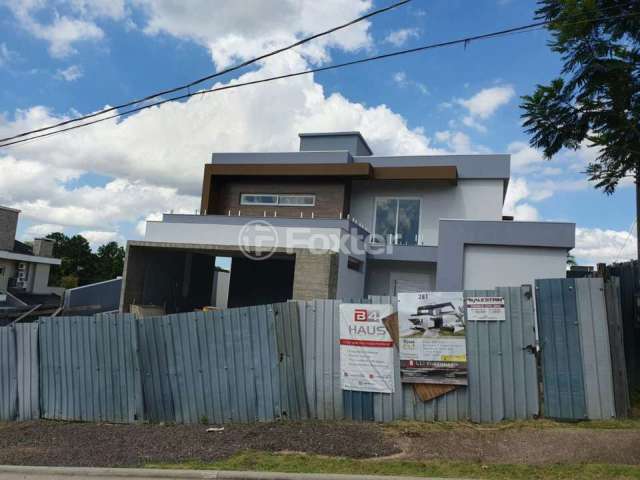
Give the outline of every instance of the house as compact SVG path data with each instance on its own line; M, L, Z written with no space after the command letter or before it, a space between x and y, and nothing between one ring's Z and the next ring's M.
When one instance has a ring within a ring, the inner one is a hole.
M38 238L33 241L33 247L15 240L19 214L20 210L0 206L0 308L7 309L26 306L32 304L59 303L60 288L48 286L49 276L51 266L60 265L62 260L53 257L53 241L45 238Z
M144 240L128 242L121 306L126 311L131 303L167 304L169 311L184 311L212 301L214 257L232 257L228 299L229 307L296 299L329 298L357 299L369 295L395 295L398 291L484 289L498 286L532 284L535 278L565 277L568 250L574 247L575 225L571 223L513 221L502 213L510 175L510 155L436 155L376 156L359 132L300 134L300 151L277 153L213 153L211 163L205 165L200 215L165 214L161 221L148 221Z

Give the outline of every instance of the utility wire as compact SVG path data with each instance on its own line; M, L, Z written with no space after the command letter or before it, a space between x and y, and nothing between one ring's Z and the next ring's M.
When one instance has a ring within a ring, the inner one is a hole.
M3 142L35 133L44 131L98 116L116 110L129 107L143 102L147 102L155 98L187 89L188 91L194 86L209 80L240 69L262 60L294 48L309 42L353 25L372 17L404 5L412 0L402 0L389 6L378 9L348 22L313 35L302 39L285 47L272 51L212 74L197 79L183 85L178 86L118 105L111 107L89 114L71 119L58 123L5 138L0 138L0 142Z
M439 48L462 44L467 45L471 42L489 39L501 36L532 31L550 23L549 21L542 21L526 25L469 37L402 50L332 65L245 82L231 84L172 97L143 105L132 109L66 128L33 136L28 138L0 144L0 148L22 143L102 122L111 119L127 115L149 108L173 101L177 101L196 96L258 84L315 73L322 72L383 59ZM585 20L578 22L566 23L563 25L570 25L588 22L592 22L640 15L639 11L638 13L629 14ZM36 132L24 132L23 136ZM95 116L100 115L105 112L98 112Z

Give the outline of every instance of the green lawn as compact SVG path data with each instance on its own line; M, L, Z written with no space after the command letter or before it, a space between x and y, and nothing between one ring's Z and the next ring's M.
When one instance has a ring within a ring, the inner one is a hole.
M171 468L260 471L306 473L316 473L423 476L428 477L445 477L507 479L577 479L585 480L598 479L640 479L640 466L591 464L531 466L525 465L484 465L477 463L453 462L425 462L397 460L357 460L342 458L334 458L312 455L290 454L278 454L259 452L245 452L224 460L212 463L188 462L177 464L147 464L147 468Z

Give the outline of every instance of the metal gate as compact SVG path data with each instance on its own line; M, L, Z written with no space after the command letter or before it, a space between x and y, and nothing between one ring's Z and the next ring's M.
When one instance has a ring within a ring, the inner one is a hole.
M536 281L536 298L542 362L544 398L544 414L548 417L562 419L586 419L586 406L579 326L577 314L575 279L546 279Z
M584 419L606 419L616 417L611 350L603 278L583 278L579 279L564 279L536 280L536 286L544 391L545 415L553 418L577 420Z

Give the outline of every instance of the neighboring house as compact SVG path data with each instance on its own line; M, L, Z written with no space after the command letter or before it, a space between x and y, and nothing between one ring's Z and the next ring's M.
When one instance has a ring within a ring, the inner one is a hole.
M531 284L535 278L565 277L567 252L574 247L575 225L571 223L539 222L515 222L501 214L510 176L510 155L437 155L375 156L359 132L300 134L300 151L280 153L216 153L205 167L200 215L164 214L162 221L147 221L145 240L128 242L121 307L126 311L131 303L168 304L168 311L184 311L212 302L214 257L233 257L228 298L229 307L295 299L330 298L357 299L369 295L396 295L399 291L418 290L458 291L464 289L488 289L497 286Z
M61 265L61 260L53 257L53 241L45 238L34 239L32 247L16 240L15 239L19 214L19 210L0 206L0 296L17 297L24 303L29 304L45 303L53 301L54 296L60 293L61 289L48 285L50 269L52 265Z

